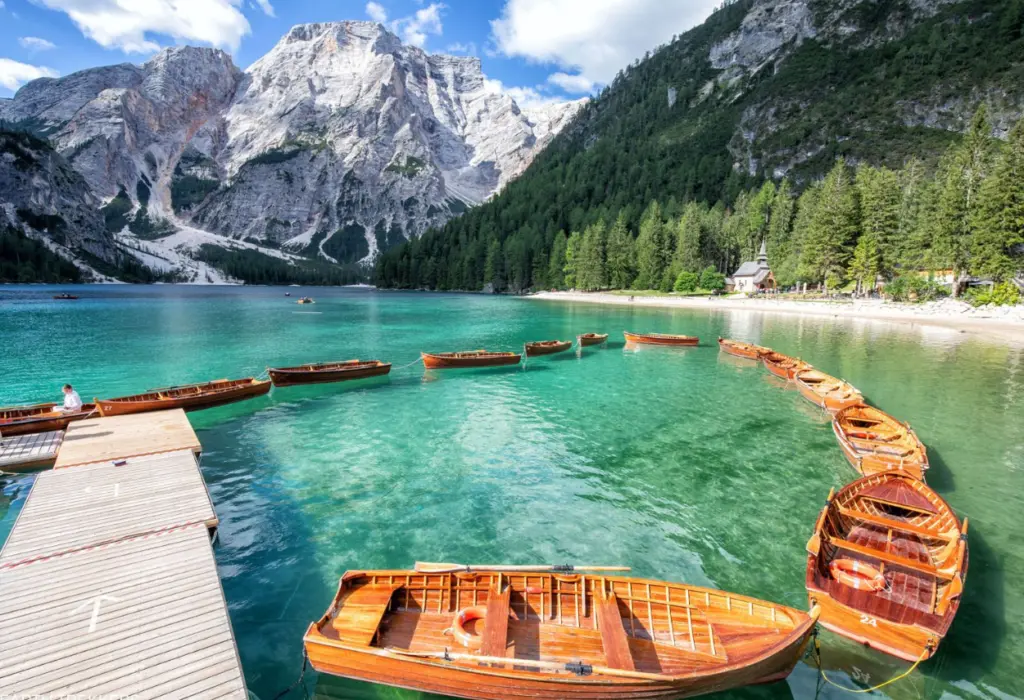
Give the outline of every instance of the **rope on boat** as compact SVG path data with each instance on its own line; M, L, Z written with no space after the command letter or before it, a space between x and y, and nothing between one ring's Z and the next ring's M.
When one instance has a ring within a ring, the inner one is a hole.
M279 700L288 694L298 686L303 683L305 672L308 666L308 656L303 649L303 662L301 671L298 679L290 686L280 692L271 699L274 700ZM303 688L304 696L307 695L305 691L305 685Z
M860 689L852 688L842 685L831 680L826 674L821 661L820 642L818 638L818 631L816 627L813 634L813 646L816 663L821 677L829 684L841 690L854 694L862 694L871 693L905 678L910 675L927 656L930 648L926 647L922 652L918 659L904 672L880 684L867 688Z

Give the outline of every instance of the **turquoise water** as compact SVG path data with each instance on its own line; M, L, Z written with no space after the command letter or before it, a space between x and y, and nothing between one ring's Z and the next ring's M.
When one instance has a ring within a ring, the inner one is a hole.
M260 373L268 365L360 357L394 362L389 378L349 384L280 389L250 402L191 414L204 448L203 471L221 519L217 558L249 689L268 700L299 676L302 632L327 607L341 573L350 568L408 567L415 561L626 564L638 575L710 585L805 608L804 546L828 490L854 478L820 412L752 363L718 355L716 335L752 340L801 357L856 384L875 404L912 423L931 451L929 481L970 523L970 573L958 618L936 657L885 692L892 698L930 697L999 698L1024 695L1024 550L1017 535L1024 503L1024 350L951 330L902 327L875 322L715 312L613 308L465 295L431 295L331 289L293 290L291 300L278 288L78 287L79 302L53 302L51 287L0 287L0 405L57 399L60 384L70 380L85 398L134 392L154 386ZM420 350L515 349L528 340L572 337L587 330L611 333L609 346L530 361L524 368L428 373L413 363ZM823 659L837 682L878 683L907 666L823 632ZM414 698L422 695L307 674L307 688L320 698ZM719 696L738 698L813 698L818 684L815 667L802 663L786 683ZM623 349L622 329L697 334L704 344L696 349ZM29 475L0 482L0 540L5 539L33 481ZM300 291L317 297L313 308L293 304ZM845 697L834 688L821 688L816 697Z

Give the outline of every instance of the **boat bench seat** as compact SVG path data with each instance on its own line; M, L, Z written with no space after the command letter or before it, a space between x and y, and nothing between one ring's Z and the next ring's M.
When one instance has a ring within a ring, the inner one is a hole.
M511 588L507 587L500 594L492 585L490 589L487 605L487 611L481 636L482 640L480 654L484 656L504 657L506 654L509 617Z
M339 640L356 645L368 646L372 643L381 621L389 606L394 592L400 586L380 585L365 585L354 590L342 599L332 622L333 629L337 632Z
M908 523L860 511L850 509L843 506L838 506L838 511L841 515L869 524L922 537L949 542L957 539L959 535L951 535L937 532Z
M908 569L917 573L943 580L952 580L955 575L937 569L930 565L895 555L835 537L829 537L828 542L841 549L893 565Z
M613 592L599 599L595 595L594 610L597 617L600 632L607 666L616 669L632 671L636 670L629 646L629 639L624 627L618 606L618 600Z

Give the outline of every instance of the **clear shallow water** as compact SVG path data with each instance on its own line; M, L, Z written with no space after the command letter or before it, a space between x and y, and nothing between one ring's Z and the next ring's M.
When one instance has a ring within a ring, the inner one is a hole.
M719 356L716 335L752 340L801 357L854 383L878 406L912 423L931 451L929 481L970 523L970 569L961 612L937 655L906 680L885 690L889 698L1024 696L1024 547L1018 535L1024 509L1024 350L949 330L901 327L877 322L558 304L517 299L316 289L314 307L298 307L277 288L86 287L77 302L53 302L51 287L1 287L0 292L0 405L55 399L64 380L74 383L84 398L135 392L154 386L260 373L267 365L359 357L393 361L390 378L333 386L275 389L269 397L191 415L204 447L203 471L221 519L217 559L250 690L266 700L297 679L303 630L325 610L344 569L409 566L416 560L479 562L626 564L638 575L710 585L805 608L804 546L828 490L853 478L823 415L752 363ZM421 350L515 349L528 339L569 338L586 331L610 332L609 346L531 361L523 368L431 373L411 363ZM837 681L881 682L907 667L823 632L823 656ZM309 691L323 698L417 698L423 695L307 674ZM697 349L624 351L621 329L698 334L705 344ZM818 683L815 668L802 663L787 682L720 696L738 698L813 698ZM0 540L5 539L31 486L31 476L0 482ZM821 688L816 697L844 697L837 689Z

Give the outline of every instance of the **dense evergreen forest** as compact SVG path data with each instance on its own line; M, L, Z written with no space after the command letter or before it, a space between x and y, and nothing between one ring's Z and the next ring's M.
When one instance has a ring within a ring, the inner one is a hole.
M947 128L908 125L899 110L916 101L961 100L981 87L1016 96L1024 70L1024 3L1018 0L956 2L913 24L898 41L866 40L910 17L906 2L864 2L853 17L839 17L860 28L841 42L806 41L773 70L765 69L733 86L718 82L707 57L711 46L736 29L752 3L744 0L725 5L704 24L622 72L538 158L530 168L492 201L378 258L375 282L384 287L512 291L552 287L673 289L681 272L729 274L767 238L771 264L781 284L874 287L874 279L891 279L907 272L956 270L958 293L971 273L1004 280L1020 268L1021 223L1014 223L1015 176L1024 138L1019 125L1004 143L982 108L965 136ZM743 114L768 105L775 121L764 125L749 144L735 143ZM733 167L743 147L755 152L745 167ZM788 179L774 177L781 164Z
M322 261L299 261L291 262L250 249L236 249L228 250L215 245L203 244L195 257L234 278L250 284L283 285L287 284L320 285L328 286L353 284L363 281L363 273L354 266L341 266Z
M54 253L41 242L27 237L24 233L19 230L7 226L0 229L0 283L40 282L55 283L79 282L83 279L80 272L73 264Z

